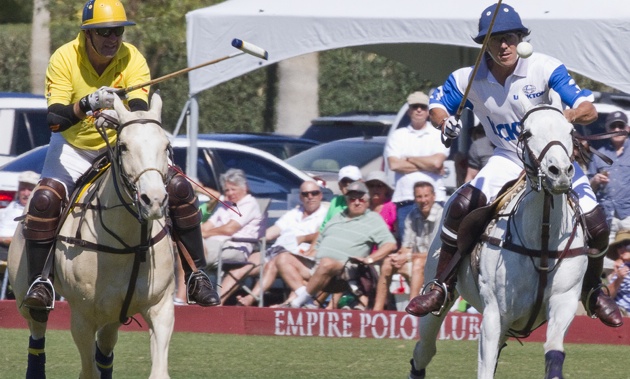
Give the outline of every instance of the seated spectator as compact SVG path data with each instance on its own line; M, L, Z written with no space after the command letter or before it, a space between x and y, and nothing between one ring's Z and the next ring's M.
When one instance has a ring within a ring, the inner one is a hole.
M349 185L345 194L347 209L333 216L319 236L315 247L313 256L306 258L286 253L278 255L276 265L279 274L293 292L287 304L297 309L308 303L313 303L313 299L322 291L331 280L344 272L345 278L352 278L358 262L365 264L371 264L382 259L396 249L396 241L383 220L378 214L368 209L368 190L363 182L357 181ZM374 245L378 245L378 250L369 256Z
M396 254L392 254L383 260L377 288L374 310L385 310L393 273L400 273L410 284L410 298L417 296L420 292L424 279L424 269L430 245L437 232L444 208L437 202L433 185L428 182L421 182L414 183L414 200L416 205L406 218L404 223L405 227L401 247Z
M18 224L15 218L21 216L32 192L39 180L40 175L32 171L25 171L18 176L18 188L15 199L9 203L6 208L0 209L0 261L7 261L8 249Z
M262 283L257 283L250 294L242 297L237 296L238 305L248 306L255 305L257 297L262 296L271 286L277 277L276 258L278 254L285 252L297 255L306 254L310 249L311 243L315 241L320 226L328 210L328 206L322 206L322 191L318 184L312 181L306 181L300 187L300 197L301 205L289 211L277 220L275 224L267 229L265 238L269 241L275 240L274 244L267 250ZM245 267L231 272L237 279L246 274L251 276L259 275L259 266L248 273L249 268ZM250 261L260 263L260 254L255 252L250 256Z
M391 200L394 189L388 182L386 173L382 171L373 171L368 174L365 183L369 192L370 210L380 214L388 226L389 230L396 236L396 206Z
M329 208L320 228L320 232L323 230L327 222L336 214L346 209L347 205L345 196L348 185L355 181L363 180L362 175L358 167L350 165L341 168L338 174L338 185L342 194L336 196L331 199Z
M628 316L630 312L630 230L620 230L616 235L614 242L609 246L609 255L614 261L613 271L608 279L609 283L607 287L612 298L614 298L624 316Z
M244 262L248 261L253 251L254 245L250 243L237 242L231 241L231 238L248 238L255 239L259 237L260 227L264 219L256 199L248 191L247 179L244 172L239 169L230 169L220 176L221 186L223 190L226 203L231 205L231 209L222 204L218 207L206 222L202 223L201 228L204 244L207 265L212 265L218 262L219 253L223 260ZM221 285L224 291L232 287L229 275Z

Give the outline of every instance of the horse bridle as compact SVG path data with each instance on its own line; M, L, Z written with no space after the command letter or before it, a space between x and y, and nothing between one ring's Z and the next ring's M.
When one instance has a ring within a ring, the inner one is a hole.
M560 146L570 158L572 162L573 160L572 154L568 152L566 147L560 141L551 141L544 147L538 156L536 156L529 145L528 140L532 135L529 130L525 130L518 136L518 146L522 152L520 158L523 163L525 171L533 183L537 183L535 190L539 192L544 189L542 183L546 175L542 172L541 161L550 149L554 146ZM534 108L525 113L525 114L521 120L521 126L523 126L526 119L534 112L542 110L553 110L563 114L563 112L556 107L544 105ZM526 158L526 153L531 163L528 163Z
M112 148L104 128L95 127L105 142L112 166L114 178L114 188L121 203L141 224L143 221L140 209L140 200L138 197L137 183L140 177L147 172L154 171L158 172L162 178L162 182L166 185L168 179L167 174L156 168L152 167L146 168L139 173L135 178L126 173L122 164L120 138L118 137L121 131L127 126L133 124L155 124L162 127L161 121L151 119L138 119L121 124L113 122L116 126L115 130L117 134L116 147ZM123 181L123 188L128 198L130 198L136 210L132 209L125 200L120 188L117 173ZM169 157L172 161L173 156L172 147L169 145L168 149L169 153Z

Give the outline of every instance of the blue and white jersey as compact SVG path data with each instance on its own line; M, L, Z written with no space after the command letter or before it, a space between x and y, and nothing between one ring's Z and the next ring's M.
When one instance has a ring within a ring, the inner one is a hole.
M490 72L485 60L482 60L468 96L466 107L472 109L481 122L488 137L495 146L516 162L521 164L516 155L517 139L521 132L520 120L532 105L549 104L562 109L565 105L574 108L584 101L595 101L591 91L580 89L565 67L559 60L540 53L535 53L527 59L519 59L513 73L507 78L505 85L501 85ZM442 107L451 115L455 115L468 83L474 67L467 67L454 71L444 84L433 92L430 99L430 108Z

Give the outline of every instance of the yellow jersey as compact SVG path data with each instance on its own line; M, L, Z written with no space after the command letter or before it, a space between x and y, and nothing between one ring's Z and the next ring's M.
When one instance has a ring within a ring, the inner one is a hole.
M65 44L55 51L51 57L46 72L46 95L48 106L55 104L69 105L77 102L83 97L95 91L102 86L117 88L123 88L147 82L151 79L149 69L145 59L135 46L128 43L123 42L118 52L102 74L98 74L90 63L87 55L85 34L81 31L76 39ZM80 149L97 150L106 146L104 141L94 127L94 118L89 116L61 133L70 144ZM131 99L142 99L148 103L149 88L145 87L129 93L127 101ZM116 138L115 130L107 130L109 141L113 144Z

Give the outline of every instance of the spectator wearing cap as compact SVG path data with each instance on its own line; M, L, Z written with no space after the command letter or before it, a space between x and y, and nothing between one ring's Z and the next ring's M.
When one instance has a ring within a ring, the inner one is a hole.
M613 271L608 278L609 283L607 287L611 296L620 308L624 316L630 315L630 229L626 229L618 231L615 237L614 242L610 244L608 256L614 260Z
M0 210L0 260L6 261L7 257L8 247L10 244L14 233L19 223L15 219L23 214L24 209L33 190L39 181L40 175L32 171L25 171L18 176L18 189L15 199L8 204L6 208Z
M339 179L338 183L341 193L341 195L334 196L331 200L329 208L320 228L320 232L323 230L327 222L336 214L346 209L347 207L345 195L347 190L348 185L355 181L359 181L363 179L360 169L357 166L349 165L341 168L338 175Z
M405 218L414 207L414 196L413 189L414 183L421 181L430 182L436 190L436 201L445 202L446 196L442 181L443 165L450 151L441 141L441 132L430 125L428 112L429 98L424 92L412 92L407 99L409 107L407 114L411 122L407 127L399 128L394 131L387 141L384 153L389 166L395 173L395 188L392 198L397 207L397 218L399 237L403 230Z
M278 273L293 292L286 305L297 308L313 302L314 297L322 291L330 281L343 273L343 279L349 279L356 278L356 263L371 264L381 260L396 250L396 241L381 216L369 209L368 190L364 182L356 181L347 186L345 197L348 205L345 210L333 216L319 236L315 245L313 260L303 259L291 254L282 254L277 257L276 265L278 269ZM370 255L375 244L379 248Z
M599 152L612 160L612 164L607 163L597 155L593 154L588 173L591 186L596 194L598 202L603 205L611 230L610 235L612 240L619 229L630 229L630 169L630 142L627 135L622 134L611 138L608 144L598 149ZM628 130L628 118L624 111L616 111L609 114L605 122L606 131L611 132Z

